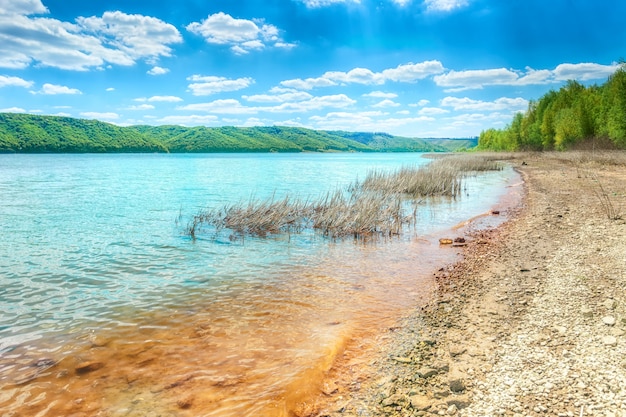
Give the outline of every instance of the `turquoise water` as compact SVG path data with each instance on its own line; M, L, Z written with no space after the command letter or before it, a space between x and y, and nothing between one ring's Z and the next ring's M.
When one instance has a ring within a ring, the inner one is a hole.
M264 322L263 326L291 324L304 334L319 342L333 336L333 330L306 329L308 316L320 315L320 322L340 320L372 307L372 300L394 300L395 295L386 291L405 292L403 280L377 276L359 270L368 263L415 261L414 243L486 211L497 203L513 175L512 169L485 174L467 181L465 195L457 200L422 206L415 229L395 243L357 244L351 241L335 242L313 234L236 240L205 234L192 241L183 231L188 219L202 209L255 198L290 196L314 198L363 178L369 169L394 170L403 166L429 163L421 154L341 154L59 155L0 155L0 354L26 354L29 350L52 352L58 347L92 334L145 323L144 316L185 312L185 317L209 315L214 322L218 313L227 331L240 324L241 317L288 312L289 319ZM362 287L377 288L378 293L365 291L361 298L353 297ZM160 326L181 325L180 317L172 323L159 319ZM388 251L393 244L403 244L403 250ZM312 276L327 277L317 283ZM0 367L0 381L7 368ZM417 262L430 266L427 258Z

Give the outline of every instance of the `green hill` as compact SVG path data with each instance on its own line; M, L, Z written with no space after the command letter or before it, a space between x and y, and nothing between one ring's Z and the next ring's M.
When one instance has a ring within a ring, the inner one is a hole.
M104 122L64 117L8 113L0 113L0 153L93 153L116 152L170 152L174 153L211 152L420 152L439 152L455 150L468 146L465 141L459 146L449 141L437 139L425 140L395 136L384 133L371 133L315 130L295 127L219 127L147 126L122 127Z

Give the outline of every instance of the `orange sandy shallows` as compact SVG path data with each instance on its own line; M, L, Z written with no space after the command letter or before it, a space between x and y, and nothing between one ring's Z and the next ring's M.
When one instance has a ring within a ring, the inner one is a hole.
M362 341L391 326L402 313L426 299L431 289L431 272L436 266L454 261L457 253L454 249L441 249L437 243L414 240L410 242L388 242L378 245L343 244L341 251L329 251L320 266L310 270L301 267L263 285L241 284L228 295L222 296L197 294L191 304L174 311L143 312L129 311L125 324L90 330L60 346L17 347L0 357L0 409L21 416L81 416L86 415L125 416L169 415L176 416L286 416L291 408L320 392L323 377L338 356L351 341Z

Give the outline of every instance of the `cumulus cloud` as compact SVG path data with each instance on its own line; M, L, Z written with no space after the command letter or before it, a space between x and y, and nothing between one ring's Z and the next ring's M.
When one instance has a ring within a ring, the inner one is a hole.
M40 0L0 0L0 15L13 15L17 14L21 15L44 14L49 12L47 8L42 4Z
M281 113L290 113L315 111L327 108L343 108L351 106L357 102L344 94L342 94L314 97L304 100L288 102L284 102L273 106L245 106L235 99L223 99L205 103L196 103L178 107L177 110L200 111L217 114L255 114L260 112Z
M159 66L155 66L148 71L147 70L147 74L152 75L163 75L168 73L169 71L169 69L160 67Z
M193 82L187 86L194 96L204 96L224 92L237 91L246 88L255 83L254 79L247 77L235 79L229 79L224 77L210 76L192 75L186 79Z
M449 12L466 6L469 4L468 0L424 0L424 4L428 11L441 12Z
M10 86L15 86L20 87L29 88L33 85L33 81L27 81L21 78L12 76L4 76L0 75L0 88Z
M79 90L74 88L70 88L70 87L45 83L42 87L42 89L37 93L45 95L59 95L63 94L68 95L79 95L83 93Z
M565 63L557 66L552 72L554 74L554 78L558 81L563 81L573 79L573 80L584 81L606 78L614 73L619 68L619 64L604 65L593 63L585 63L573 64Z
M236 54L241 55L246 54L254 50L259 50L263 49L267 46L272 46L287 49L293 48L296 45L284 41L280 36L280 30L275 26L270 24L266 24L263 19L258 19L250 20L234 18L228 14L221 12L209 16L201 22L194 22L189 24L186 28L189 32L202 36L208 44L225 45L230 46L231 51Z
M61 21L53 18L31 17L32 14L46 12L45 7L37 0L20 0L16 1L0 0L0 67L22 69L35 64L69 70L84 71L94 68L101 68L108 64L127 66L133 65L138 59L154 63L160 56L171 56L171 49L169 45L182 42L182 37L175 27L156 18L139 15L129 15L118 11L105 13L100 17L78 17L74 23Z
M453 108L456 111L500 111L504 110L515 111L525 110L528 106L528 101L522 97L512 98L502 97L490 102L471 99L467 97L462 98L452 97L446 97L441 100L441 106Z
M400 104L393 101L389 99L385 99L371 106L372 107L377 108L396 107L400 106Z
M26 110L22 108L16 107L12 107L8 108L0 109L0 113L26 113Z
M568 80L586 81L606 78L617 70L618 64L606 65L587 63L571 64L566 63L558 65L554 70L535 70L527 66L523 72L504 68L479 70L451 71L444 74L436 75L433 79L438 86L446 88L446 92L455 92L472 89L481 89L487 86L520 86L556 83Z
M269 103L279 103L299 101L308 100L314 96L306 92L286 89L288 90L277 94L267 94L247 96L243 96L243 98L250 102Z
M148 98L144 97L134 99L134 101L141 102L179 102L183 101L183 99L179 97L175 96L166 96L156 95L158 96L153 96Z
M444 114L449 113L449 110L444 109L435 107L425 107L421 109L420 109L418 113L420 115L428 116L432 116Z
M478 70L456 71L452 70L444 74L434 76L435 83L441 87L450 87L456 91L461 91L464 89L479 89L487 85L514 85L520 77L517 73L511 70L503 68L497 69Z
M155 108L155 106L154 105L146 104L142 104L140 105L136 105L130 106L126 109L128 110L135 111L140 111L151 110Z
M363 94L363 97L369 97L378 98L391 99L396 98L399 96L397 94L393 93L387 93L380 91L375 91L365 94Z
M386 69L381 72L375 72L366 68L355 68L347 72L331 71L324 73L321 77L313 78L285 80L280 83L282 86L287 87L305 90L309 90L318 87L326 87L347 84L379 85L389 81L396 82L413 83L433 75L442 73L444 68L440 61L433 60L420 63L414 63L402 64L395 68Z

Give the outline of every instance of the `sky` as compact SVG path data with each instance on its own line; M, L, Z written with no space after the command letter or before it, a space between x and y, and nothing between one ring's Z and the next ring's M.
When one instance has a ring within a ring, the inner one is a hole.
M502 128L531 101L573 79L586 85L603 83L626 55L626 0L177 0L0 0L0 111L95 119L120 125L251 126L281 125L327 130L382 132L411 137L471 137L490 127Z

